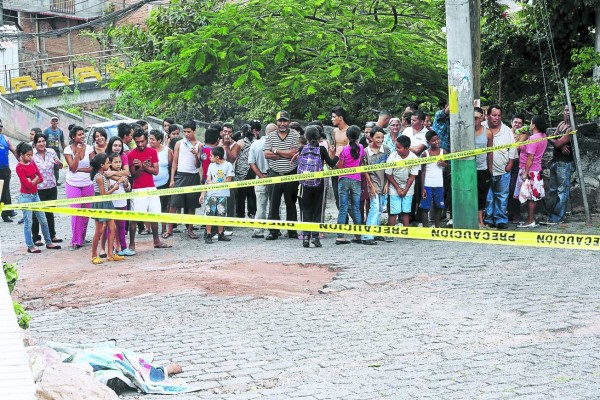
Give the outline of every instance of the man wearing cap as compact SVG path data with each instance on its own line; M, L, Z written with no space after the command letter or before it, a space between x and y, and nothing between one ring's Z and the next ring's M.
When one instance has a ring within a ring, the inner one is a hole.
M66 146L63 132L58 126L59 119L56 116L51 118L50 122L50 126L46 128L43 132L47 139L47 147L52 148L56 153L59 160L61 157L61 152ZM54 171L55 177L58 185L60 185L59 180L59 170L58 166L55 166Z
M6 205L11 204L10 189L11 170L9 164L9 152L12 152L16 159L18 160L16 148L2 132L3 126L2 121L0 121L0 180L4 181L1 194L0 201ZM1 214L2 220L5 222L12 222L11 216L13 211L5 211L3 210Z
M265 142L264 154L268 162L268 176L278 176L295 174L297 169L298 161L292 158L298 153L299 141L299 134L289 129L290 118L288 112L281 110L276 117L277 131L266 137ZM279 210L281 201L281 197L283 194L286 207L287 220L292 221L297 221L296 202L297 198L298 182L284 182L273 185L270 199L269 220L280 220ZM271 229L269 234L265 240L276 240L280 235L279 229ZM289 238L297 238L299 234L294 230L288 230Z

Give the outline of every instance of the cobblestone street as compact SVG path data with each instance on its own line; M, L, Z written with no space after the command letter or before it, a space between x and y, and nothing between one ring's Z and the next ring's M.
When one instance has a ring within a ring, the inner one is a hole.
M283 239L272 242L250 238L250 231L237 229L231 243L210 245L178 236L171 250L174 260L193 259L197 261L221 259L225 263L252 258L259 261L288 263L290 268L302 268L302 264L318 264L337 270L335 278L319 291L302 298L219 296L191 290L169 294L152 294L74 309L43 309L32 311L31 333L38 344L45 341L90 342L116 339L119 346L142 352L154 352L157 362L179 362L184 368L183 378L201 391L169 397L175 399L368 399L391 398L496 399L509 398L538 399L596 399L600 390L600 273L598 252L577 251L406 240L372 246L353 245L335 246L333 235L327 235L322 249L304 249L299 240ZM26 255L20 225L14 223L1 225L2 260L19 262L19 267L34 272L50 254ZM127 259L126 265L134 270L152 261L153 250ZM69 235L69 219L58 215L57 230L64 239ZM571 230L598 234L598 228L582 228L573 222ZM89 247L80 250L83 264L89 264ZM126 398L160 399L165 397L130 394ZM51 254L56 258L65 255L62 251ZM150 238L139 238L143 244ZM164 279L170 279L166 269Z

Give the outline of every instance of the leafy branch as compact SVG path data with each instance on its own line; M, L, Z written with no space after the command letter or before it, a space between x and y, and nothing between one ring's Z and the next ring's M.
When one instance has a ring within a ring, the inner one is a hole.
M10 293L12 293L15 287L18 280L18 274L16 261L15 263L9 263L3 262L3 269ZM31 317L25 310L22 305L15 301L13 301L13 305L14 311L16 315L19 326L23 329L28 329Z

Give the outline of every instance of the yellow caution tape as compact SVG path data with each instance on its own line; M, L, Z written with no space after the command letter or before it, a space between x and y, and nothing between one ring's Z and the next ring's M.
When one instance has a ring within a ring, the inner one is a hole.
M356 235L388 236L407 239L422 239L471 243L479 243L518 246L524 246L586 250L600 250L600 235L565 234L517 231L496 231L444 228L422 228L410 227L353 225L330 223L316 223L285 221L277 221L192 215L153 213L116 210L103 210L79 208L52 208L51 212L77 216L146 222L178 223L183 224L201 224L213 226L227 226L245 228L272 229L282 229L302 231L337 233ZM34 207L33 209L41 211L50 211L44 207Z
M236 181L193 186L146 191L141 191L101 196L92 196L31 203L5 205L0 202L0 208L5 210L30 209L38 207L52 207L76 204L86 204L95 202L131 199L155 196L175 195L226 189L232 189L252 186L267 185L311 179L316 179L388 169L405 167L436 162L442 160L451 160L469 157L495 151L518 147L551 139L560 138L563 134L532 140L478 149L461 151L435 156L403 160L392 162L360 166L352 168L336 169L324 171L271 177L259 179ZM569 134L577 133L574 131Z

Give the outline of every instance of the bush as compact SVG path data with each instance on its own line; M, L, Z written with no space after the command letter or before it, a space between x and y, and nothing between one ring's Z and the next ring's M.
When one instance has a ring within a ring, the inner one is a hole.
M10 264L5 262L3 265L3 269L10 293L12 293L16 285L18 278L17 263L12 263ZM23 329L28 329L31 317L25 310L22 305L17 302L13 301L13 305L14 311L16 315L19 326Z

